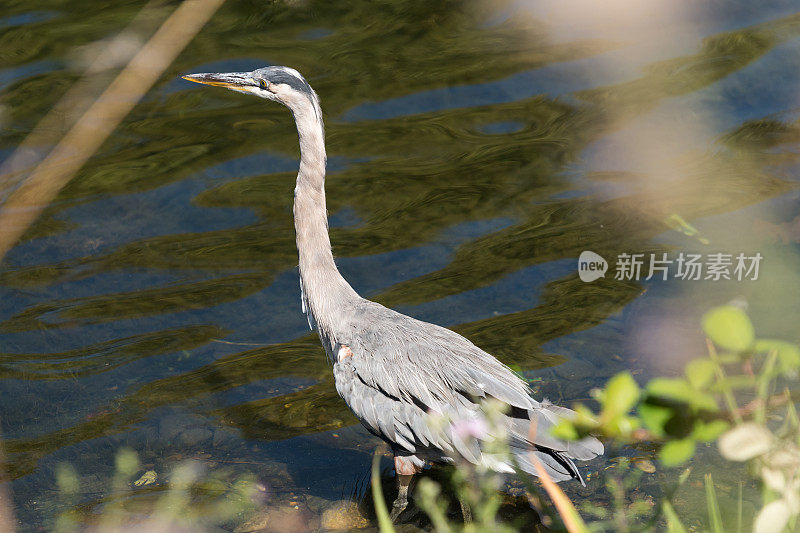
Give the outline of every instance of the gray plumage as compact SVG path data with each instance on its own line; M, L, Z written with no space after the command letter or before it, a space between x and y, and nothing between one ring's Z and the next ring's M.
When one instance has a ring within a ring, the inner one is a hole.
M368 430L390 444L396 456L419 468L427 462L452 462L455 457L474 463L485 463L506 472L509 465L493 464L482 450L482 439L456 430L450 426L434 430L429 423L432 416L442 415L456 421L474 421L480 416L480 399L495 398L510 408L501 421L519 466L528 473L536 474L530 453L538 457L551 477L557 481L576 479L583 481L572 460L587 460L603 453L602 443L591 437L569 443L550 436L550 429L562 417L575 414L568 409L532 399L528 385L498 360L452 330L411 318L360 297L339 273L334 262L328 232L324 186L326 158L322 117L317 95L299 73L286 67L268 67L248 73L197 74L184 77L191 81L222 86L282 103L292 111L298 129L301 157L295 192L294 213L298 248L302 306L311 326L316 328L333 368L337 391ZM531 443L529 432L532 421L536 426L535 437Z

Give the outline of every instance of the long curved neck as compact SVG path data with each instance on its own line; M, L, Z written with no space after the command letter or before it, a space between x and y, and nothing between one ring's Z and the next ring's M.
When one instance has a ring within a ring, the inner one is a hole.
M304 310L310 313L321 329L330 331L341 305L358 296L341 275L335 265L329 238L324 184L325 178L326 154L322 120L317 118L320 109L310 101L305 100L292 106L298 132L301 151L300 165L295 189L294 216Z

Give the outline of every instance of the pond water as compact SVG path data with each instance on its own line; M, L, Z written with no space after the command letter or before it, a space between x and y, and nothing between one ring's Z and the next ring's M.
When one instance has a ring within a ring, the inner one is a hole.
M640 379L677 372L704 348L698 319L709 307L744 297L759 333L796 341L800 227L797 184L800 167L800 13L791 1L649 2L613 1L600 14L594 1L457 1L253 2L229 0L8 255L0 268L0 422L16 512L22 531L50 530L64 504L54 482L58 464L71 463L82 481L78 499L89 506L103 501L118 449L132 448L146 470L164 472L180 459L195 458L209 468L253 473L266 487L271 506L298 508L308 526L331 501L365 498L375 438L360 427L334 389L330 367L300 308L291 204L299 149L290 113L278 105L177 79L184 73L251 69L269 64L290 65L304 74L323 100L330 160L327 188L333 248L342 274L361 294L413 316L453 328L531 379L537 394L565 404L589 398L589 391L625 368ZM127 26L134 43L144 41L175 5L171 2L97 2L5 2L0 12L0 151L8 156L74 81L97 40L112 38ZM681 253L732 254L731 280L680 279L674 262L665 281L659 273L647 281L650 254L675 260ZM589 283L578 278L578 256L589 249L610 263L605 277ZM616 280L620 254L645 254L641 275ZM757 279L735 279L735 257L762 255ZM90 97L112 77L105 72L85 88ZM604 469L608 456L584 467L591 473ZM588 499L597 488L590 485L570 492ZM388 459L382 464L385 486L392 486Z

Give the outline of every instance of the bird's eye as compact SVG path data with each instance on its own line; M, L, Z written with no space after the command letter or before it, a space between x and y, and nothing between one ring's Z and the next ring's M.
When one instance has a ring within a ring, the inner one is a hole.
M266 80L262 79L260 79L259 82L259 86L263 89L267 90L269 88L269 84Z

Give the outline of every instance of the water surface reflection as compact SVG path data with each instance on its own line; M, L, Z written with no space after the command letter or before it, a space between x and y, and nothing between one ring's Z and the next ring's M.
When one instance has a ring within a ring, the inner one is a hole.
M797 60L800 13L782 3L757 9L744 2L717 3L717 11L691 25L678 9L655 36L637 17L602 31L565 32L562 23L580 23L573 10L550 16L524 3L463 1L442 4L420 1L277 4L229 1L7 258L0 275L0 411L15 499L25 531L48 528L57 509L52 479L55 463L70 460L82 474L88 503L103 493L116 449L128 445L156 470L187 456L251 471L271 485L277 504L296 501L316 517L329 501L363 495L373 439L360 429L333 387L330 367L299 309L291 202L297 153L296 134L284 109L222 91L198 91L174 78L184 72L248 69L265 63L290 64L305 74L323 99L332 169L327 184L334 250L353 287L388 306L453 328L532 378L539 393L564 402L587 398L590 389L624 367L650 376L655 360L676 361L698 346L697 317L709 306L743 293L770 336L794 338L798 235L787 226L797 214L798 77L785 65ZM1 104L7 125L0 133L0 150L14 148L75 76L66 66L77 47L121 30L142 3L92 9L40 0L36 8L12 2L3 8ZM587 285L577 278L573 261L587 248L609 258L624 252L761 250L767 261L761 283L619 282L610 276ZM700 228L709 245L673 230L667 220L676 214Z

